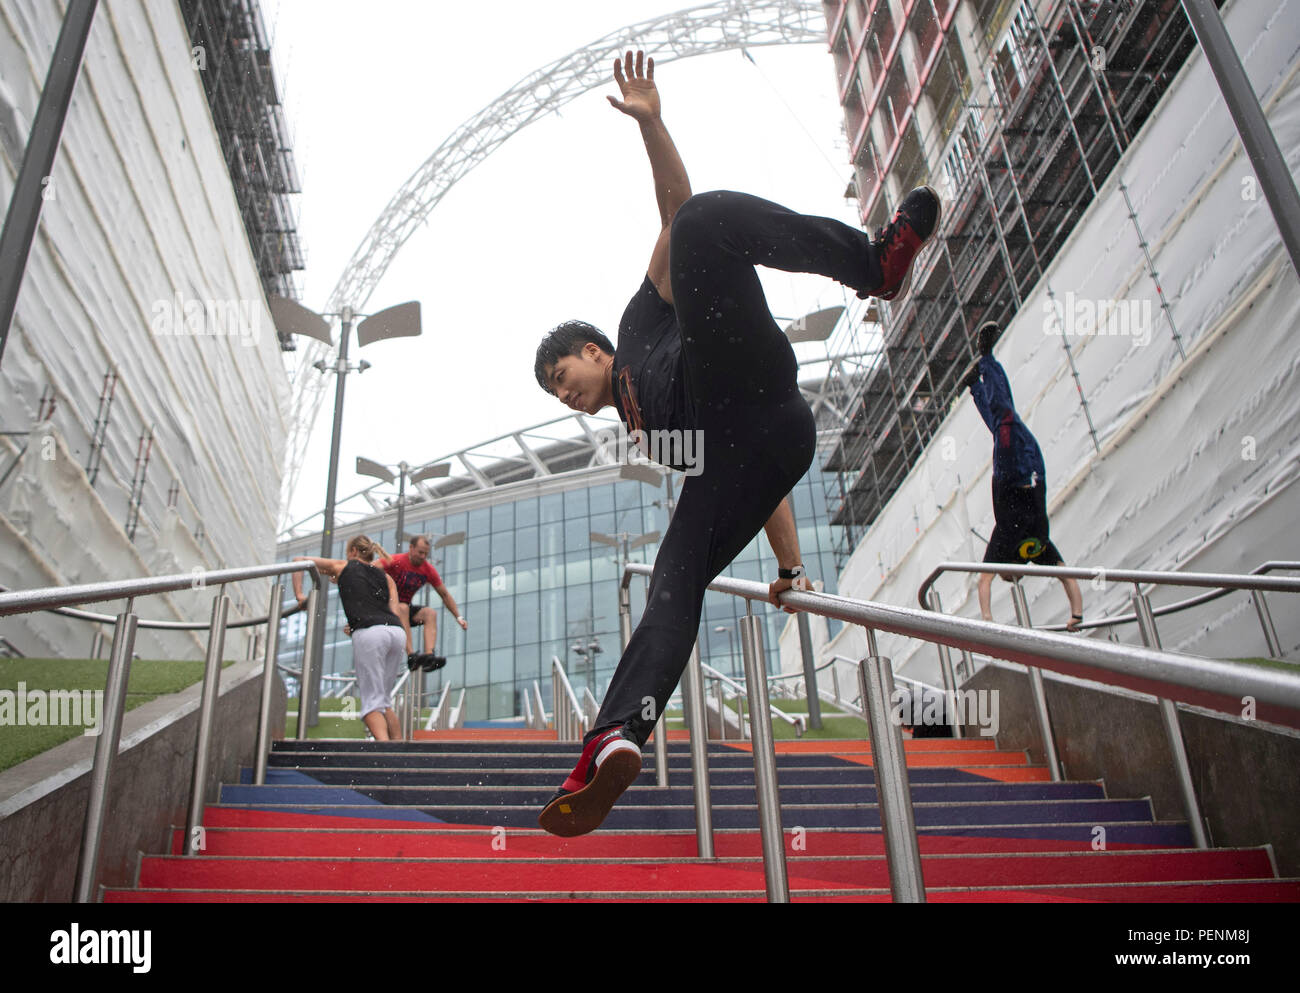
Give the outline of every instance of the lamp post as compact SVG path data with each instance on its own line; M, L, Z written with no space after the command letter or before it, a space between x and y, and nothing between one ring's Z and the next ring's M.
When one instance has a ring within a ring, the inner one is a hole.
M356 368L348 364L349 341L355 318L363 317L347 305L339 314L320 315L287 298L273 297L270 301L270 308L277 332L283 337L292 334L303 334L332 345L327 316L338 316L342 322L339 351L333 370L337 378L325 509L322 529L321 558L333 558L334 520L346 375L351 371L364 372L371 364L362 360ZM364 347L376 341L399 337L413 337L421 334L420 303L408 302L368 316L357 325L358 347ZM322 636L317 638L313 653L311 686L302 688L299 713L306 712L309 726L318 724L319 691L323 665L323 634L327 613L327 597L319 597L317 620ZM323 359L314 366L324 375L332 370Z
M400 547L405 539L404 526L405 488L408 478L413 485L432 478L440 478L448 476L451 468L450 463L441 463L429 465L411 472L409 464L403 461L398 464L398 474L396 478L386 465L358 456L356 462L356 474L370 476L391 484L395 479L399 480L398 513L396 524L395 551L400 551Z

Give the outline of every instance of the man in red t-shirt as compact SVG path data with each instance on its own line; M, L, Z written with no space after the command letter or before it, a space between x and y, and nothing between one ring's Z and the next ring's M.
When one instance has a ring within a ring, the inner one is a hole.
M461 615L454 599L428 559L431 546L429 539L423 536L411 538L407 553L388 556L381 552L379 564L394 581L398 594L399 615L407 622L407 651L409 656L413 650L410 626L423 625L424 654L430 655L434 652L437 630L437 615L434 607L426 606L412 609L411 602L414 595L426 583L430 584L463 629L468 629L467 621Z

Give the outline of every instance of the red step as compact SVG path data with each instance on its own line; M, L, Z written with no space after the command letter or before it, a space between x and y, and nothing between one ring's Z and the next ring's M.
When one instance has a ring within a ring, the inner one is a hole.
M1110 902L1167 903L1300 903L1300 882L1248 880L1199 883L1177 883L1062 886L1023 888L938 889L927 891L928 903L988 902L993 903ZM377 903L423 901L475 903L562 902L609 902L611 895L573 892L498 895L311 891L161 890L107 890L104 898L106 903L294 903ZM686 894L670 892L636 894L636 902L699 903L734 902L767 902L764 889L745 892ZM892 899L888 890L865 890L839 893L792 894L792 902L887 903Z
M521 858L696 858L698 850L694 832L664 833L631 833L599 832L576 838L558 838L539 831L510 830L504 835L480 828L430 828L422 826L393 830L363 821L366 829L319 827L325 817L209 807L203 856L252 856L290 853L313 857L469 858L478 857ZM1088 841L987 837L968 837L922 834L918 841L922 855L1034 852L1092 852ZM786 854L793 856L876 856L885 854L883 836L880 832L810 831L797 837L786 832ZM761 836L755 831L714 832L714 850L716 857L761 857ZM232 819L262 822L262 827L214 827L214 813L242 815ZM172 854L182 854L183 830L174 829ZM1151 847L1143 845L1110 845L1112 851L1146 851ZM361 819L338 818L354 823Z
M200 856L146 856L141 861L138 883L142 888L283 890L287 891L506 892L581 890L591 892L634 893L639 891L720 892L765 888L762 859L725 860L561 859L496 858L486 854L480 858L343 858ZM979 887L994 879L1006 887L1267 878L1274 874L1265 850L1178 851L924 856L922 864L926 887ZM787 860L791 890L888 888L890 880L884 856L821 858L794 856Z

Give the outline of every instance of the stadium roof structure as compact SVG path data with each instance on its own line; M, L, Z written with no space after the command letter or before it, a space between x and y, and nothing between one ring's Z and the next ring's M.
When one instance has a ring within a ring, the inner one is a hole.
M718 0L618 29L530 73L451 133L399 189L352 256L322 313L338 313L345 305L362 311L393 259L452 187L517 132L556 111L586 92L608 82L608 65L630 47L651 50L660 66L682 58L750 48L799 44L827 44L823 5L815 0ZM329 385L311 369L328 354L328 346L312 341L299 350L290 368L293 397L282 505L296 488L312 431Z

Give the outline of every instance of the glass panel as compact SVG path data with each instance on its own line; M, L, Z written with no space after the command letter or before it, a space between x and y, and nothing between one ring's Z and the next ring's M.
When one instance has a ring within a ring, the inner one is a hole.
M489 508L479 508L469 512L467 528L469 539L489 536L491 529L491 513Z
M514 533L514 555L516 559L524 560L539 557L539 529L535 526L519 528Z
M515 632L515 640L522 643L536 642L541 636L539 611L540 601L537 593L519 593L514 598Z
M540 520L543 524L563 520L563 498L561 493L546 494L540 498Z
M525 498L515 502L515 511L516 515L515 526L520 527L538 524L538 501L534 498Z

